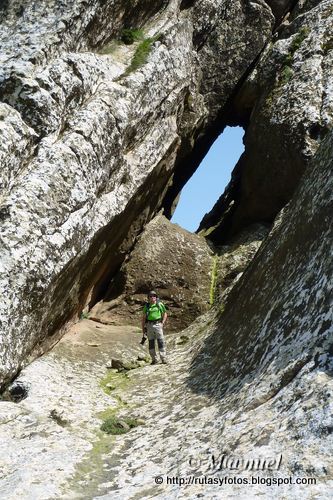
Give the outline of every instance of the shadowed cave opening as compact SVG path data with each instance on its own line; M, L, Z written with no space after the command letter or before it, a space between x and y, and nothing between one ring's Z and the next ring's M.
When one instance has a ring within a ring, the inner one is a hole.
M227 126L214 142L196 170L187 182L181 192L179 201L170 221L177 224L191 232L195 232L198 228L201 221L205 214L209 212L223 192L230 180L232 171L244 150L243 138L244 136L244 128L237 126L233 127Z

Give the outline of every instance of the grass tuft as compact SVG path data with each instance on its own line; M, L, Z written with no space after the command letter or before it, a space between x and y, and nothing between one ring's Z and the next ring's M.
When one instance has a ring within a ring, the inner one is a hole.
M111 416L103 422L100 428L102 431L108 434L117 435L126 433L133 428L137 427L141 423L137 419L129 417L119 418L115 416Z
M143 30L139 29L134 29L130 28L128 29L124 29L121 34L121 40L124 44L129 45L133 44L134 42L139 41L144 39L144 34Z
M157 41L159 37L155 36L156 37L144 39L138 46L134 54L130 65L125 72L125 76L129 75L132 72L136 70L145 64L151 51L152 45L155 41Z
M211 282L210 291L209 302L211 306L213 306L215 298L215 294L217 281L218 265L218 256L214 256L213 261L213 263L211 275Z
M295 36L290 44L288 52L285 57L283 63L281 70L279 82L282 85L286 84L292 77L294 73L292 67L294 56L296 52L300 47L305 38L307 37L310 32L310 28L304 25L300 30Z

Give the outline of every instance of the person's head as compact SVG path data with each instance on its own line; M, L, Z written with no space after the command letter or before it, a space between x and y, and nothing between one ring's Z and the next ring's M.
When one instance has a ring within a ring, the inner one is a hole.
M150 291L148 294L148 299L150 303L155 303L157 300L157 293L154 291Z

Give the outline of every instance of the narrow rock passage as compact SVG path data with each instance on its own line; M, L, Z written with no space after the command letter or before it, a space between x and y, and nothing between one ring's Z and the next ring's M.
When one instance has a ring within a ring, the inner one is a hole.
M28 397L19 403L0 401L0 499L84 499L199 498L250 498L269 493L269 498L295 498L300 494L309 499L306 486L286 485L268 489L266 484L257 484L250 488L239 482L252 477L271 478L283 478L290 472L283 469L292 455L292 445L287 451L282 448L287 435L288 422L297 405L292 398L293 389L289 386L282 388L278 395L250 412L241 403L236 408L231 398L214 398L210 392L196 392L196 384L202 387L217 375L204 369L209 360L203 356L200 370L194 372L189 369L194 356L201 355L205 339L217 326L217 316L210 311L196 320L190 327L180 333L167 335L169 365L147 365L119 373L106 368L111 358L134 360L148 352L138 344L142 335L138 327L103 325L86 319L79 322L56 346L52 351L30 364L19 376L19 380L29 388ZM222 454L241 458L260 457L279 457L283 449L283 462L281 470L257 471L218 469ZM109 436L100 430L101 422L111 415L143 419L142 424L123 435ZM302 384L297 383L300 395L310 380L318 389L332 383L324 375L310 373ZM328 495L330 485L319 484L311 487L311 496L316 492ZM242 403L248 398L251 388L245 387ZM287 408L281 418L281 406Z
M189 335L193 333L190 326L188 333L168 335L169 365L150 365L127 372L128 383L112 392L111 396L118 398L120 406L116 416L128 416L141 419L146 422L124 435L111 437L102 458L102 468L103 472L99 471L99 483L96 482L96 469L90 461L92 456L89 452L85 458L87 469L84 474L75 475L63 490L64 498L73 490L82 498L149 498L158 495L168 498L173 494L177 496L181 493L178 486L160 485L155 484L155 477L163 476L166 481L166 475L186 477L196 467L189 463L190 458L201 453L207 446L207 436L219 432L220 423L218 417L219 405L210 401L209 397L194 394L186 384L191 358L190 352L194 343L189 341ZM185 496L199 490L197 486L191 489L186 488ZM204 317L196 323L197 329L205 323ZM197 338L199 344L203 338Z

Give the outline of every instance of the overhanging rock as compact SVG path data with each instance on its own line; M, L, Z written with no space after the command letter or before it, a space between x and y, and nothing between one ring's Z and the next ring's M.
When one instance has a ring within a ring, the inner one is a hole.
M1 384L15 375L34 350L34 356L58 338L66 321L77 316L89 299L102 285L106 273L108 279L119 266L143 226L161 207L167 187L173 182L177 186L174 198L183 185L172 178L176 167L179 172L198 139L208 134L206 150L213 139L212 129L224 128L219 116L235 88L270 37L275 20L269 7L263 2L196 1L188 8L180 9L178 1L153 3L148 1L136 3L134 9L145 39L144 53L139 41L129 47L110 43L126 28L133 25L133 10L127 2L95 1L87 6L85 1L71 0L60 3L23 2L20 8L8 3L2 6L1 41L3 56L0 79L1 113L1 130L5 140L1 141L1 262L0 277L1 305L0 376ZM199 162L198 157L184 177L189 177Z

